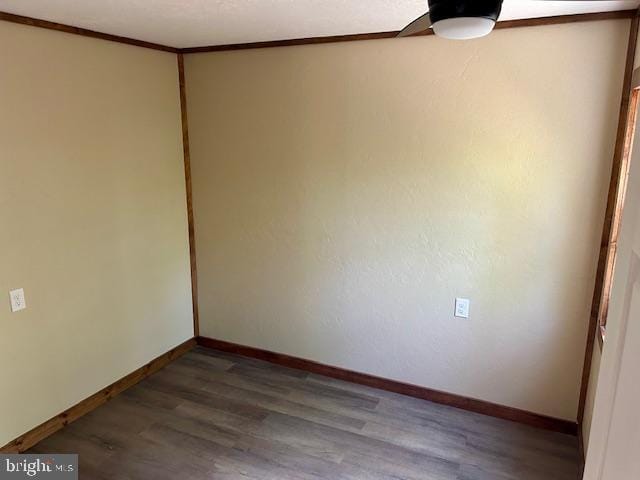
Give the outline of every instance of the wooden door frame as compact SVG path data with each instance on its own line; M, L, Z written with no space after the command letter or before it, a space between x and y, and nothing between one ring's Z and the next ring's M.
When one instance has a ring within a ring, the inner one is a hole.
M594 346L597 338L601 349L604 342L604 331L602 327L606 322L613 271L615 267L615 257L629 169L631 150L634 134L640 87L640 68L634 71L634 65L640 20L639 11L631 21L626 60L615 147L601 241L585 351L577 419L580 426L583 422L591 372Z

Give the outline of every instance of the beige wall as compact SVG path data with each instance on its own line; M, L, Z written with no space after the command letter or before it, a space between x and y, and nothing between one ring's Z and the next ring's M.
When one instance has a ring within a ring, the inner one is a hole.
M452 42L432 37L190 55L186 60L202 334L575 421L586 331L615 132L629 23L628 19L497 31L487 38L472 42ZM452 316L455 296L471 298L471 320Z
M0 22L0 112L0 291L2 295L0 349L0 446L192 336L188 247L176 55L50 31ZM25 288L28 310L12 314L9 309L8 290L21 287Z

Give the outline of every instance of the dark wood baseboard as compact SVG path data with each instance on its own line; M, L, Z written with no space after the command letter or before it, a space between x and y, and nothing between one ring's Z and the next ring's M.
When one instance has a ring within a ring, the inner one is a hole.
M138 369L87 398L8 443L0 449L0 453L20 453L27 450L45 438L98 407L125 390L131 387L150 375L154 373L193 348L196 344L196 339L190 339L151 361Z
M325 376L418 398L474 412L524 424L547 430L573 435L578 435L578 424L570 421L555 418L489 402L431 389L332 366L284 354L210 338L199 336L197 340L198 345L222 351L263 360L268 362Z

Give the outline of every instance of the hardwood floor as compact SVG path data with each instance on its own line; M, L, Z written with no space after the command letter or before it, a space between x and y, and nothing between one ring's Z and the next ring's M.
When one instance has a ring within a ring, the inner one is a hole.
M577 480L579 453L575 437L541 430L396 394L331 379L258 361L198 347L139 384L35 446L32 453L79 453L81 479L131 480L136 479L214 479L305 480L309 479L388 480Z

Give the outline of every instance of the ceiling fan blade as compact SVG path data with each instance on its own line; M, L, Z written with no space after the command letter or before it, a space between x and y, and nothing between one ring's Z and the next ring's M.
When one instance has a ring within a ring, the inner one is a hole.
M398 33L397 37L404 37L409 36L428 30L432 25L429 13L426 13L415 20L409 24L402 30Z

